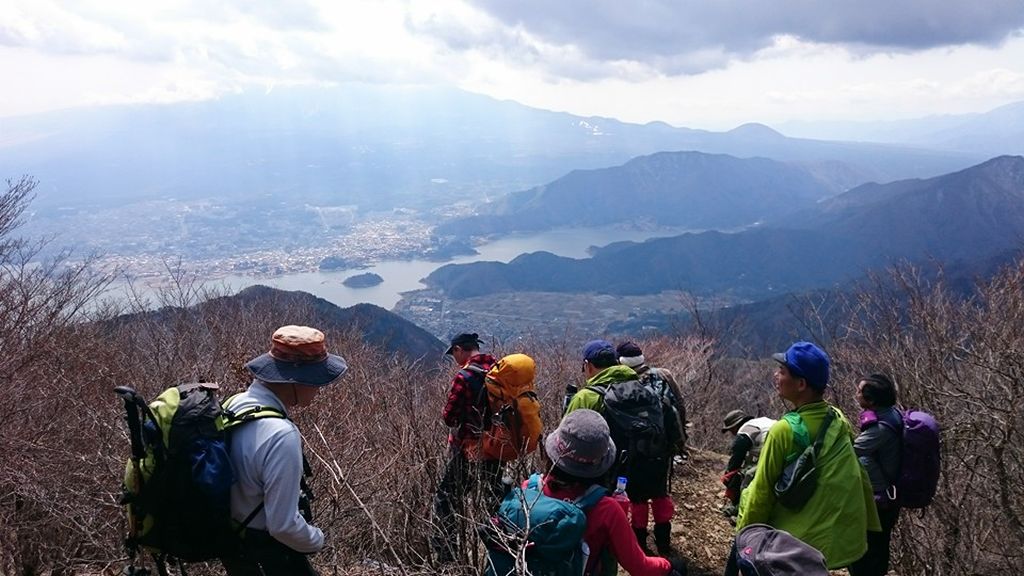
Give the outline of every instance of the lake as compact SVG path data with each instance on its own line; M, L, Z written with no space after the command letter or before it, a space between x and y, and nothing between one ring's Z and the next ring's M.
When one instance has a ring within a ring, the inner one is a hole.
M448 263L466 263L478 261L492 261L507 262L521 254L538 251L546 251L562 256L577 258L588 257L588 248L620 241L642 241L649 238L682 234L684 230L672 229L640 230L620 228L575 228L532 234L510 235L476 247L479 254L459 257L447 262L420 260L402 260L382 261L364 269L326 272L304 272L264 278L254 276L232 275L216 281L236 291L251 285L261 284L285 290L298 290L311 293L344 308L359 303L371 303L390 310L400 300L402 292L425 288L420 281L436 269ZM381 276L384 282L376 286L365 288L349 288L341 283L348 276L371 271Z

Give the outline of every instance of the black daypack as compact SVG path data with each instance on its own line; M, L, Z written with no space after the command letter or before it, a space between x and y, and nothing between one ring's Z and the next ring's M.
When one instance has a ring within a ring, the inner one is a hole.
M640 460L657 460L669 457L671 448L665 430L665 422L662 399L637 379L614 383L609 386L593 386L589 387L603 398L603 414L609 425L612 438L620 452L626 451L626 458L633 462Z
M126 545L133 560L138 551L143 550L153 553L160 573L165 573L164 558L170 557L181 562L204 561L232 555L237 551L241 532L264 506L259 505L240 526L233 523L230 512L230 488L234 480L229 457L229 432L238 426L262 418L286 418L280 410L258 406L235 413L223 409L216 394L219 385L210 383L191 383L168 388L149 404L131 388L118 386L115 390L124 402L131 446L131 455L126 466L120 503L126 507L128 522Z
M660 398L663 412L663 425L668 443L670 447L685 443L686 437L685 424L685 412L681 413L677 407L682 405L681 399L677 398L662 375L660 370L656 368L648 368L640 377L641 382Z

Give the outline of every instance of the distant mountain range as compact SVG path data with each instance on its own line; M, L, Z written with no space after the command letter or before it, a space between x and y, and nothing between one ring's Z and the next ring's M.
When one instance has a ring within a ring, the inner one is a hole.
M40 180L35 210L64 206L106 205L158 198L203 198L271 205L289 204L356 205L363 210L386 210L396 207L424 208L469 199L484 199L512 191L529 189L574 170L614 166L634 157L664 151L693 150L744 157L762 157L798 163L842 189L863 182L935 175L972 165L984 158L973 152L937 151L916 147L790 139L762 125L747 125L722 133L671 127L663 122L639 125L541 110L459 91L421 88L404 89L346 85L330 88L291 88L243 93L205 102L75 109L32 116L0 119L0 175L30 174Z
M670 290L682 290L700 295L728 294L741 299L755 300L795 291L807 290L858 277L866 270L903 260L981 260L1022 247L1024 240L1024 157L1002 156L956 173L928 179L865 185L763 227L734 233L710 232L686 234L639 243L619 243L605 246L588 259L563 258L547 253L523 254L507 264L488 262L444 266L427 277L426 284L452 298L521 291L596 292L611 294L644 294Z
M795 165L762 158L741 159L732 156L694 152L662 152L633 159L621 166L590 170L576 170L548 184L508 195L500 200L480 207L479 216L447 223L438 228L438 234L461 235L496 234L521 231L543 230L568 226L594 226L637 221L672 227L730 229L784 216L807 208L826 197L840 192L835 184Z
M835 122L803 121L789 122L779 126L783 132L803 137L895 143L938 149L985 153L987 155L1024 154L1024 101L1008 104L981 114L946 115L885 122Z

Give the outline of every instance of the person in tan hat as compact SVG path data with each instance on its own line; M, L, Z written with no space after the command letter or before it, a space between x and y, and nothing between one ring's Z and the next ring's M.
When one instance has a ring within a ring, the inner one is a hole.
M739 408L728 412L723 421L722 432L729 432L735 436L730 451L730 457L721 480L726 489L727 506L722 510L728 516L736 516L741 491L749 485L756 471L757 460L769 430L777 421L767 417L752 418Z
M306 555L319 551L324 546L324 535L320 529L310 524L308 504L301 510L304 495L304 469L308 469L302 450L300 433L288 416L289 409L310 405L321 388L338 380L348 368L342 357L327 352L324 333L311 327L288 325L273 332L270 350L247 363L246 367L254 378L246 391L225 401L225 410L237 414L258 414L273 413L278 417L260 417L232 433L230 449L231 466L236 479L231 488L231 515L245 530L241 554L236 557L221 559L229 576L316 575Z

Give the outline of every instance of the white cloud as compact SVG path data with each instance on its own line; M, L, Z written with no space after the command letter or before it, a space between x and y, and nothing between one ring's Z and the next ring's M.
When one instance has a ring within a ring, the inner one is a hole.
M464 0L409 1L403 0L312 0L297 2L216 0L89 1L15 0L0 24L0 76L17 80L17 89L0 92L0 116L94 103L198 100L255 86L357 81L451 85L539 107L641 122L663 120L678 125L723 129L750 121L776 123L795 118L879 119L985 110L1024 97L1024 40L1019 33L1019 0L987 0L970 5L960 3L916 13L876 2L843 5L839 12L825 10L810 0L753 3L742 0L625 3L596 0L583 11L573 1L512 3ZM887 13L895 19L880 31L871 28Z

